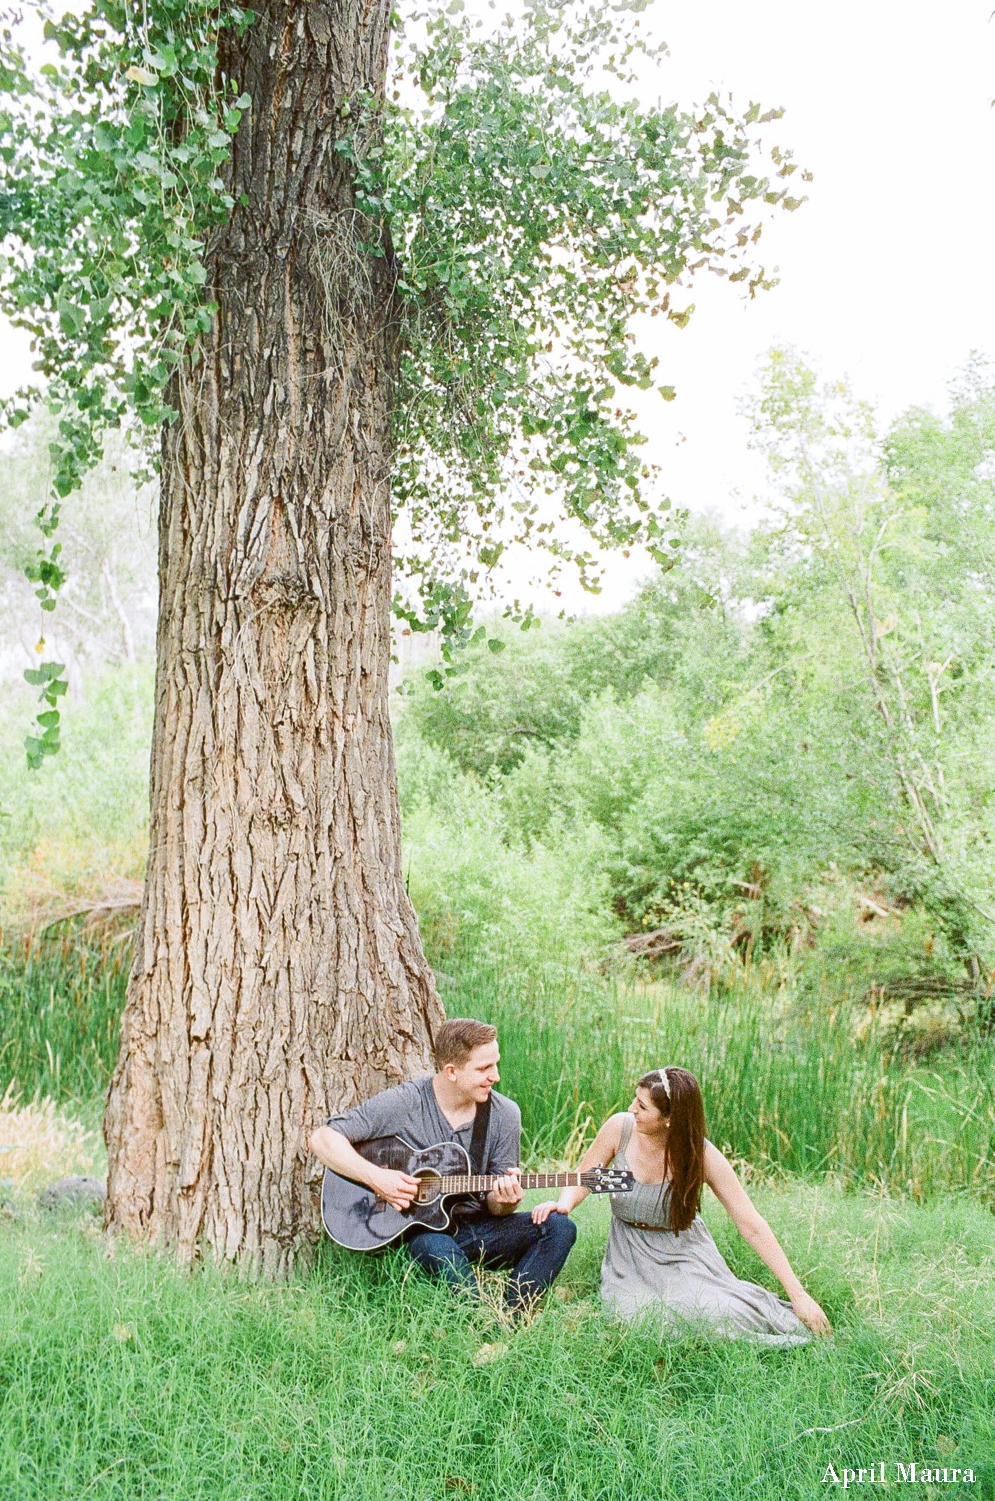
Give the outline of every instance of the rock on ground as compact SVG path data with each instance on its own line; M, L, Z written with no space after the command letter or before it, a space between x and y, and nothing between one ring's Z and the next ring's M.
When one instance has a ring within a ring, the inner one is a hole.
M106 1194L106 1185L105 1181L86 1176L70 1176L58 1180L43 1190L38 1197L39 1208L46 1210L96 1210L102 1208Z

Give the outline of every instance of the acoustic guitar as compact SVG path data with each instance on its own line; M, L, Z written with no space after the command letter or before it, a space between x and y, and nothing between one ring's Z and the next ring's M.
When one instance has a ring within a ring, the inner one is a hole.
M467 1152L458 1143L449 1141L418 1150L396 1135L353 1146L369 1162L409 1174L419 1180L418 1194L407 1209L399 1212L367 1187L326 1168L322 1187L321 1210L324 1227L331 1239L346 1249L371 1252L387 1246L413 1227L445 1231L451 1222L447 1202L454 1195L488 1192L498 1180L497 1174L473 1174ZM622 1193L631 1192L635 1181L628 1171L611 1167L582 1172L526 1173L521 1176L522 1189L583 1186L593 1193Z

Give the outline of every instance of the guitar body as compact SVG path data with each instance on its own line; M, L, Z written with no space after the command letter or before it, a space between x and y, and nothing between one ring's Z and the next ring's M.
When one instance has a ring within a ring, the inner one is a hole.
M322 1186L321 1210L324 1227L331 1239L344 1248L359 1251L372 1251L386 1247L414 1227L442 1231L449 1229L450 1218L445 1199L436 1186L441 1176L469 1176L470 1164L467 1152L456 1142L445 1142L417 1150L402 1138L391 1136L354 1146L361 1156L377 1165L405 1172L421 1180L423 1186L419 1197L404 1212L396 1210L366 1187L326 1169Z

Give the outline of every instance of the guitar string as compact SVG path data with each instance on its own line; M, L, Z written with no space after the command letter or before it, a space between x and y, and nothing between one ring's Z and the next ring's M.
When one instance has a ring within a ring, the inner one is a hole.
M443 1177L438 1180L443 1192L473 1192L492 1187L498 1180L498 1175L489 1174L472 1176ZM577 1172L554 1174L522 1174L521 1183L524 1188L533 1188L579 1186L581 1175Z
M466 1192L478 1192L490 1189L497 1180L497 1175L486 1175L441 1177L431 1186L436 1187L436 1195ZM575 1186L582 1186L583 1175L578 1171L555 1174L523 1174L521 1180L523 1188L543 1188Z

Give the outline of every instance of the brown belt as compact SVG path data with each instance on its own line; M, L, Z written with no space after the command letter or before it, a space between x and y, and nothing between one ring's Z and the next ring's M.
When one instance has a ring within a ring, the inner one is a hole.
M634 1228L650 1231L665 1231L670 1230L668 1226L653 1225L643 1222L626 1222Z

